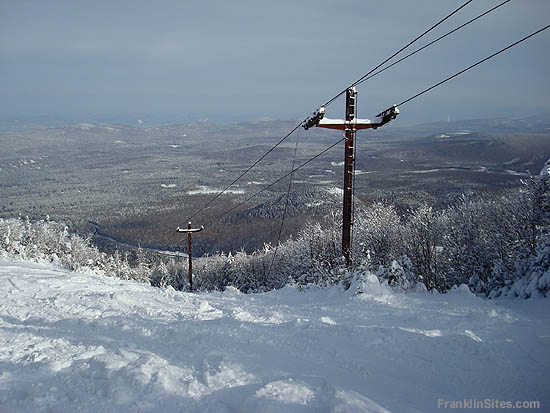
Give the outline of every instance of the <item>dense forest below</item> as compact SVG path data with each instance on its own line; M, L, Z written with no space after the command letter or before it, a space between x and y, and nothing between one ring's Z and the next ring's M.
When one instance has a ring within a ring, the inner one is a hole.
M294 122L260 121L217 126L206 122L161 126L132 126L113 124L81 124L64 127L2 127L0 136L5 144L0 149L0 216L5 218L28 217L32 220L50 219L67 224L71 230L89 237L105 252L130 246L186 252L186 243L174 230L181 225L284 135ZM496 198L520 186L521 180L538 173L550 155L550 122L543 116L517 120L493 119L434 123L404 127L391 125L377 130L358 134L355 188L357 210L382 202L392 205L400 217L405 217L408 210L426 204L438 211L457 205L463 196L484 196ZM311 129L297 132L193 220L195 225L205 225L205 230L196 238L195 254L244 251L249 253L277 240L288 183L284 180L226 214L222 215L290 170L295 145L298 138L297 165L333 143L339 137L332 131ZM282 240L294 237L310 222L323 222L328 213L338 213L341 208L342 148L336 147L294 174Z

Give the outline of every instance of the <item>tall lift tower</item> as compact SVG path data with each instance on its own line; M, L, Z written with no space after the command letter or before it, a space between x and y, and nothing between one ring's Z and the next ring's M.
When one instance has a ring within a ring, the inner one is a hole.
M346 92L345 120L324 118L326 108L322 107L309 118L302 125L306 130L314 126L324 128L343 130L345 138L344 169L343 208L342 245L342 251L347 267L351 267L351 241L352 211L353 183L353 177L355 162L354 152L355 136L357 130L373 128L374 129L384 125L397 117L399 110L395 105L385 110L377 115L374 120L356 118L356 108L357 92L355 87L349 87Z

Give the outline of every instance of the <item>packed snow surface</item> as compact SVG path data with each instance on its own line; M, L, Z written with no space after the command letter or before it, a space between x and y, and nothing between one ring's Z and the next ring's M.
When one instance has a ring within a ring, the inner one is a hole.
M184 293L88 273L72 273L54 266L0 258L0 411L113 412L436 412L441 399L448 401L496 399L506 401L540 400L542 412L550 410L550 321L549 300L486 300L473 296L465 286L444 295L423 293L411 294L396 293L369 276L362 286L364 293L356 296L357 285L344 292L340 287L299 291L290 287L269 293L245 295L231 288L222 293Z

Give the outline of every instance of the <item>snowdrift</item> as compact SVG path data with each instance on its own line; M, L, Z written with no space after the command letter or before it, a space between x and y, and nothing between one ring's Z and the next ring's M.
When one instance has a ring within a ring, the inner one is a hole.
M464 286L444 295L423 293L399 295L370 276L359 285L363 293L355 295L358 285L345 292L338 287L300 291L289 287L268 293L244 295L231 287L223 293L192 294L86 273L69 272L52 265L0 259L0 412L52 411L115 412L125 411L202 412L432 412L438 411L438 400L493 399L512 401L539 400L542 410L550 408L548 389L550 360L550 301L542 299L523 300L511 299L484 300L475 296Z

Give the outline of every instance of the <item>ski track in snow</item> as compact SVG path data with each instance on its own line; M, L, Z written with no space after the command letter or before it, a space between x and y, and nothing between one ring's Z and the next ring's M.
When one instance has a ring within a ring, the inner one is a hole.
M169 412L436 412L438 399L453 400L473 399L540 400L542 411L549 408L550 326L549 300L483 300L462 289L445 295L397 293L371 280L366 293L358 296L336 287L327 290L311 289L301 292L289 287L269 293L245 295L230 287L225 293L183 293L94 274L69 272L55 266L0 258L0 411Z

